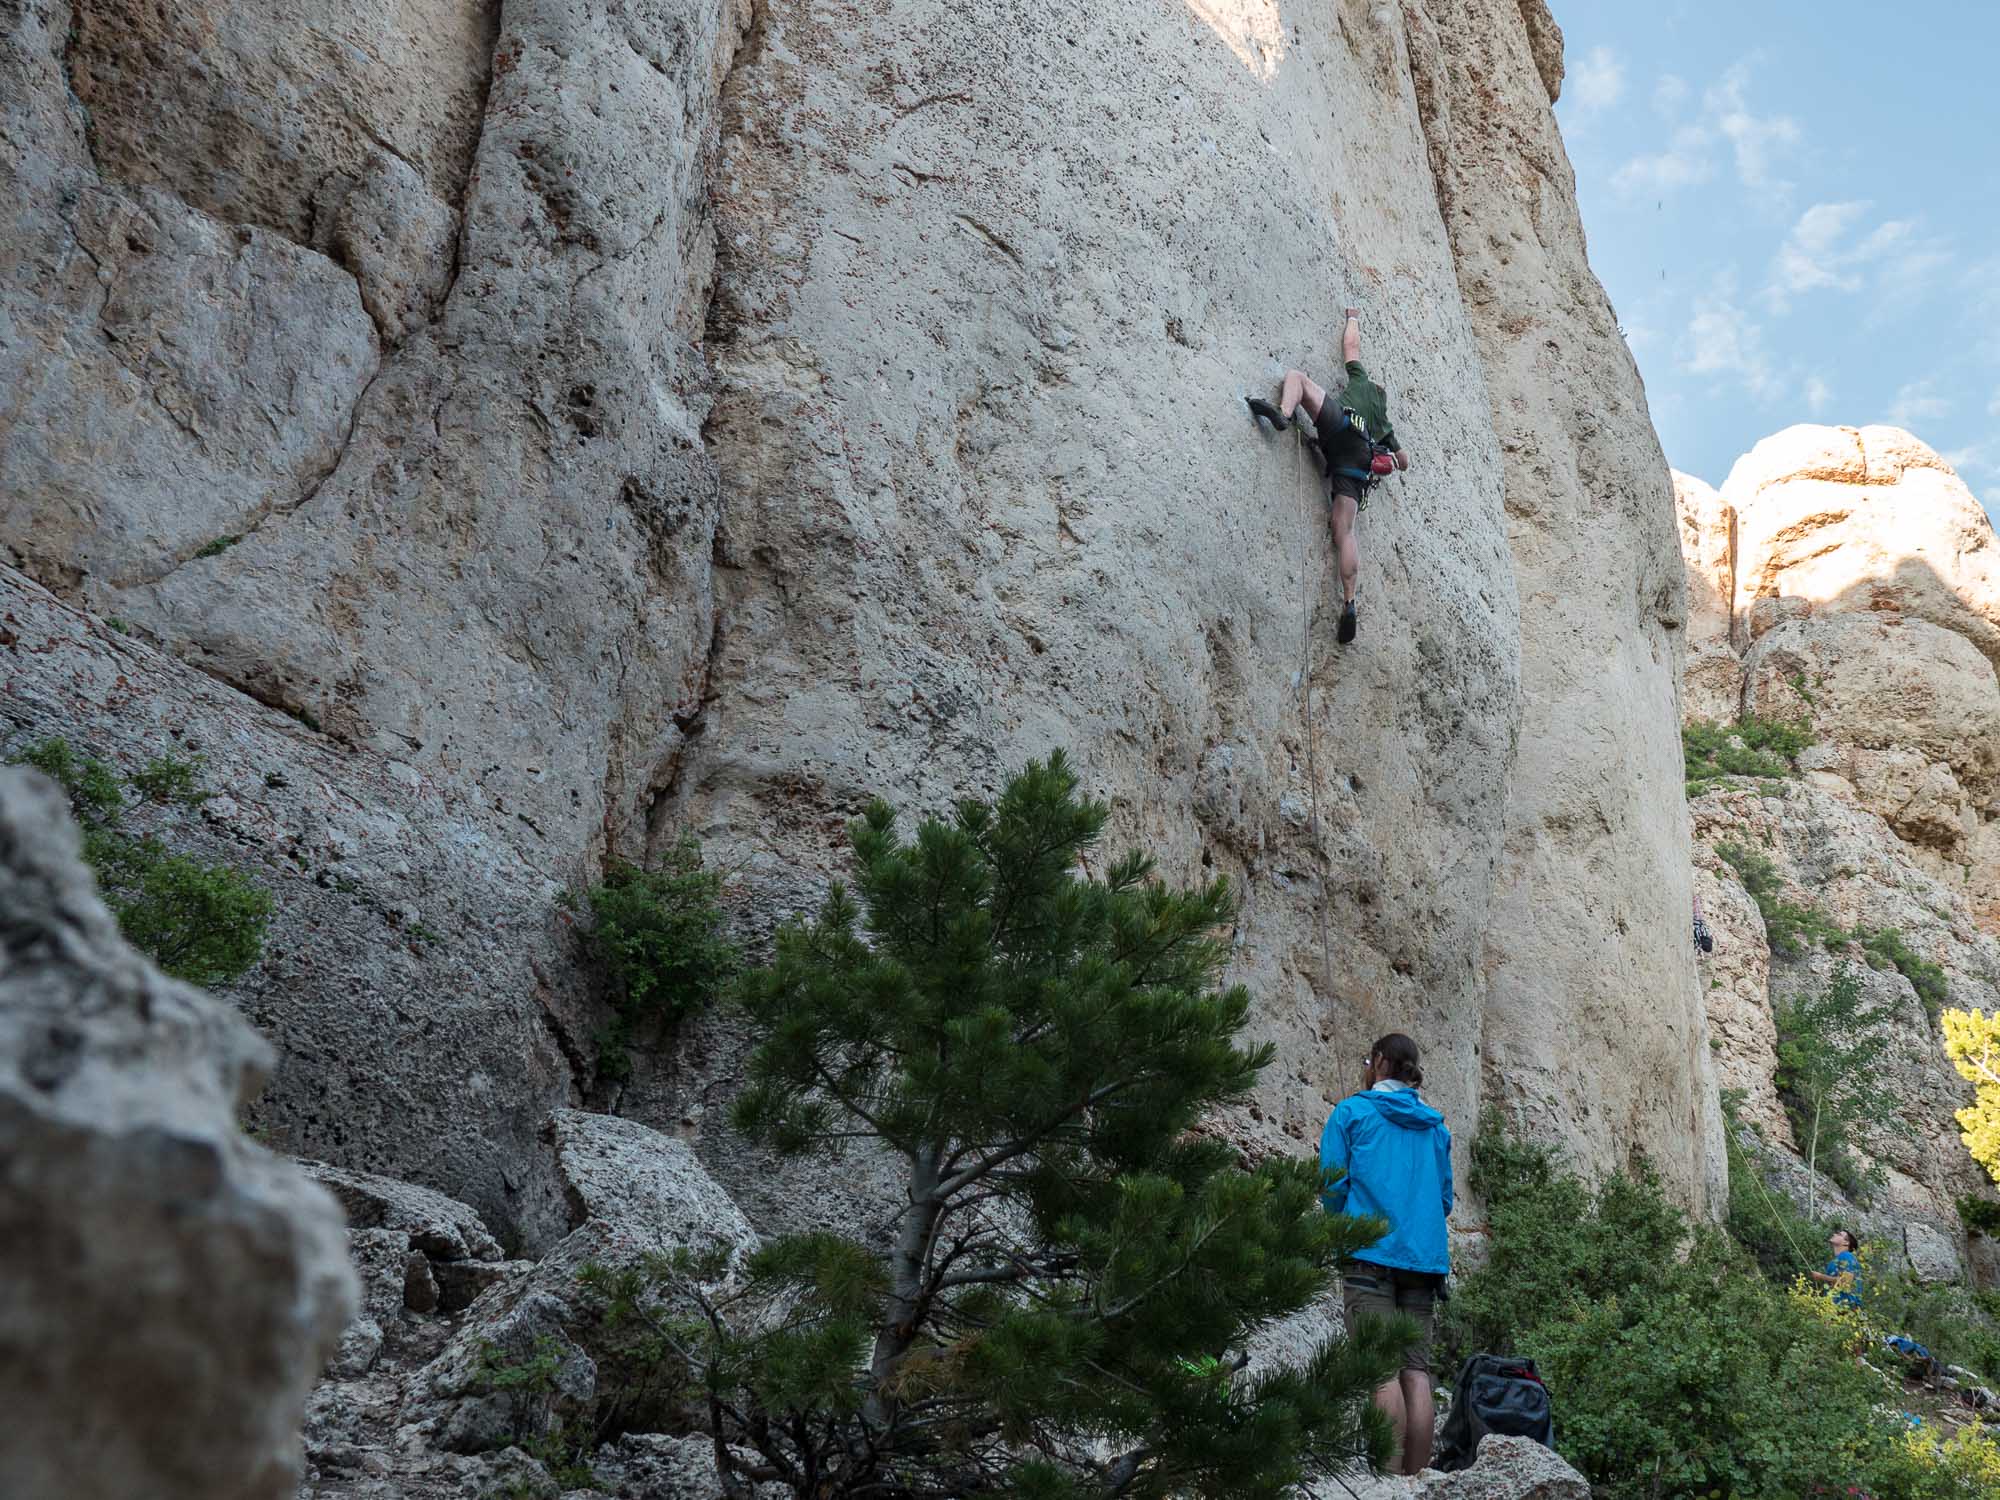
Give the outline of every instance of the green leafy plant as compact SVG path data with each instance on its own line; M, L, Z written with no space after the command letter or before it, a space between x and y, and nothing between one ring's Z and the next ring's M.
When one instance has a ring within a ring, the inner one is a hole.
M1935 1022L1950 999L1948 980L1941 966L1923 958L1908 947L1898 929L1858 927L1852 935L1860 945L1871 968L1894 969L1910 981L1931 1020Z
M1874 1075L1883 1043L1879 1030L1895 1013L1889 1003L1867 1001L1853 966L1842 963L1824 989L1804 992L1775 1007L1778 1069L1774 1080L1813 1179L1809 1190L1808 1217L1816 1209L1817 1174L1823 1163L1846 1157L1861 1126L1889 1127L1897 1122L1895 1097L1880 1087Z
M714 1000L741 968L741 951L729 936L726 915L718 902L723 876L704 867L699 844L690 833L670 845L655 869L619 865L585 897L594 921L584 932L585 945L607 976L613 1009L613 1022L600 1037L600 1073L615 1078L630 1072L629 1046L639 1035L653 1033Z
M561 1491L595 1487L596 1478L588 1461L598 1435L588 1423L556 1421L550 1417L564 1360L562 1350L553 1337L542 1334L524 1356L512 1356L491 1340L481 1342L475 1377L476 1389L508 1398L515 1419L514 1444L545 1466Z
M214 539L198 550L193 556L199 560L217 556L231 548L242 540L241 535L224 535Z
M1726 841L1716 845L1716 852L1736 873L1742 885L1756 903L1765 922L1767 943L1774 955L1791 959L1803 955L1812 942L1830 950L1850 940L1852 934L1820 913L1817 908L1797 905L1782 898L1783 883L1771 859L1740 843Z
M1760 1269L1778 1286L1789 1285L1804 1262L1824 1243L1833 1226L1802 1213L1788 1195L1767 1185L1765 1163L1769 1150L1741 1118L1742 1090L1725 1090L1722 1097L1729 1185L1725 1227L1730 1237L1753 1258Z
M2000 1202L1968 1195L1963 1195L1956 1199L1956 1208L1963 1226L1971 1233L1992 1237L2000 1235Z
M129 779L132 788L145 798L161 803L198 804L213 795L200 787L200 777L205 763L200 755L185 759L167 753L153 758Z
M835 885L816 915L780 931L770 964L747 973L740 992L755 1042L735 1122L781 1154L826 1157L859 1139L895 1166L883 1246L818 1232L772 1238L748 1259L738 1292L718 1295L685 1265L653 1265L654 1287L628 1287L624 1305L657 1308L646 1331L679 1362L660 1386L687 1385L725 1467L724 1492L747 1497L754 1471L804 1496L1280 1496L1306 1477L1387 1459L1393 1437L1368 1393L1395 1371L1412 1328L1397 1319L1324 1344L1301 1366L1248 1374L1243 1341L1252 1330L1325 1294L1335 1265L1382 1233L1383 1224L1325 1214L1316 1164L1280 1157L1246 1169L1233 1148L1194 1129L1212 1107L1245 1097L1273 1052L1237 1044L1251 1004L1243 988L1217 989L1232 901L1226 882L1170 891L1138 853L1113 860L1100 878L1078 872L1108 816L1057 753L1013 778L996 802L968 801L904 839L881 801L852 825L857 888Z
M1736 1500L1782 1500L1859 1492L1902 1500L1969 1500L1966 1478L2000 1454L1989 1440L1948 1450L1923 1433L1917 1440L1884 1397L1883 1375L1856 1360L1871 1328L1810 1286L1774 1287L1726 1235L1688 1222L1649 1178L1613 1177L1592 1187L1543 1152L1506 1141L1496 1148L1482 1131L1473 1159L1489 1209L1489 1261L1467 1277L1449 1305L1446 1332L1455 1356L1479 1347L1533 1357L1558 1401L1557 1447L1590 1481L1599 1500L1726 1496Z
M1716 786L1734 784L1737 778L1773 780L1796 775L1795 757L1814 741L1809 722L1745 715L1728 725L1698 719L1682 727L1686 792L1691 799Z
M63 786L82 831L82 855L96 877L101 894L126 939L170 975L210 988L237 978L260 958L273 905L269 892L227 864L206 862L169 850L158 838L132 836L120 827L128 808L125 781L113 766L56 738L43 741L9 759L39 769ZM195 804L209 795L198 785L200 762L163 755L153 759L129 781L133 790L153 801Z

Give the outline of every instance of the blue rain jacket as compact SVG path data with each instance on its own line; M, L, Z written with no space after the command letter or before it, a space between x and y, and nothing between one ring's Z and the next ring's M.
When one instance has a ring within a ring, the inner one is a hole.
M1345 1175L1321 1196L1329 1213L1385 1218L1391 1231L1356 1257L1386 1267L1445 1274L1450 1270L1446 1219L1454 1202L1449 1133L1441 1113L1423 1102L1415 1089L1369 1090L1344 1099L1330 1115L1322 1135L1320 1158L1322 1170L1344 1169Z

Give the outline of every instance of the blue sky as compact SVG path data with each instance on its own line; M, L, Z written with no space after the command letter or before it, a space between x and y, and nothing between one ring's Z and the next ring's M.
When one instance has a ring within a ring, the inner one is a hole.
M1831 0L1553 0L1566 39L1567 77L1557 111L1575 174L1592 264L1608 290L1646 382L1653 416L1671 464L1719 486L1736 458L1762 437L1798 421L1905 426L1952 461L1991 514L2000 514L2000 92L2000 0L1934 0L1891 7Z

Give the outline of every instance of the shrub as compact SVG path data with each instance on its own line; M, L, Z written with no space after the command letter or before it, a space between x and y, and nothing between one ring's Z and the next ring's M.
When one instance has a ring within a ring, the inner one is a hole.
M87 827L102 824L117 818L124 808L124 794L117 770L97 757L76 753L63 738L50 738L10 758L9 764L27 765L41 771L63 786L77 820Z
M199 787L199 779L204 763L200 756L184 759L168 753L152 758L130 778L131 787L142 796L155 802L194 805L206 800L211 794Z
M60 738L43 741L12 758L9 763L32 765L63 785L83 832L81 852L125 938L168 974L208 988L237 978L260 958L273 903L268 892L226 863L209 863L170 851L158 839L132 837L119 827L127 807L124 780L113 766L93 756L78 753ZM194 804L209 795L197 785L201 761L164 755L156 757L130 779L132 788L151 800Z
M1745 845L1728 841L1716 845L1716 852L1735 872L1744 888L1757 905L1765 923L1767 942L1775 956L1798 958L1813 941L1830 950L1850 940L1851 934L1825 917L1816 908L1799 906L1781 898L1783 884L1772 861Z
M157 840L97 830L86 836L85 855L95 870L102 893L127 940L150 956L164 972L202 987L213 987L237 978L259 959L273 904L268 892L226 864L205 862L169 851Z
M852 825L857 889L834 886L816 916L780 931L771 963L746 975L740 992L755 1042L733 1118L751 1137L784 1153L831 1157L849 1137L867 1140L894 1174L880 1233L864 1243L823 1231L770 1238L747 1260L743 1295L713 1294L707 1267L685 1257L594 1280L612 1315L643 1325L671 1366L658 1387L693 1386L730 1495L747 1496L759 1470L800 1496L1280 1497L1306 1477L1387 1459L1392 1437L1369 1392L1399 1366L1408 1320L1374 1323L1319 1347L1302 1366L1246 1373L1249 1332L1324 1295L1338 1261L1381 1235L1382 1223L1325 1214L1317 1164L1279 1156L1245 1169L1232 1146L1193 1130L1213 1107L1245 1096L1273 1055L1270 1045L1239 1046L1251 999L1242 987L1218 990L1233 903L1226 882L1169 891L1141 854L1111 860L1102 878L1078 873L1107 818L1057 753L1012 779L995 803L968 801L904 839L881 801Z
M713 1001L740 968L741 951L728 935L726 916L718 903L722 876L704 868L699 843L688 833L670 845L657 869L618 865L586 898L594 919L585 936L587 947L601 964L611 987L614 1020L601 1040L600 1072L615 1078L629 1071L628 1045L641 1030L652 1032Z
M1893 968L1912 983L1931 1021L1936 1021L1949 1000L1949 984L1942 967L1919 956L1906 945L1899 930L1895 928L1872 929L1861 927L1854 930L1853 937L1861 945L1869 965L1879 970Z
M1729 784L1732 778L1776 779L1796 774L1795 757L1814 741L1811 726L1804 720L1787 720L1746 715L1727 725L1700 719L1682 727L1687 795L1692 798L1715 786Z
M1989 1236L2000 1235L2000 1203L1989 1200L1966 1195L1956 1199L1956 1207L1962 1224L1971 1233Z
M1803 1214L1786 1194L1768 1187L1763 1178L1763 1152L1752 1130L1740 1121L1741 1090L1727 1090L1723 1096L1729 1189L1725 1228L1730 1236L1778 1286L1787 1285L1825 1241L1833 1226Z
M1491 1258L1448 1304L1448 1334L1458 1355L1475 1346L1509 1350L1534 1358L1554 1395L1558 1448L1593 1484L1600 1500L1719 1495L1741 1500L1778 1500L1858 1489L1908 1500L1968 1497L1962 1476L1981 1473L1989 1454L1913 1448L1896 1413L1883 1407L1882 1377L1853 1357L1871 1329L1816 1291L1772 1287L1724 1234L1689 1225L1649 1178L1613 1177L1595 1188L1517 1145L1496 1154L1483 1135L1474 1148L1489 1204Z

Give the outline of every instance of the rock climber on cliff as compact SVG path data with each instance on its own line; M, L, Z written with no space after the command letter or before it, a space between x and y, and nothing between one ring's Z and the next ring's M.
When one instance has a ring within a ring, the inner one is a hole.
M1386 394L1366 373L1359 360L1360 340L1358 309L1344 309L1341 385L1331 394L1299 370L1287 371L1278 407L1259 397L1246 397L1251 412L1283 431L1291 426L1294 411L1301 406L1314 425L1331 488L1331 532L1344 595L1344 606L1336 637L1342 645L1353 641L1357 630L1358 552L1355 536L1356 517L1373 484L1392 470L1406 470L1411 462L1397 440L1387 414Z

